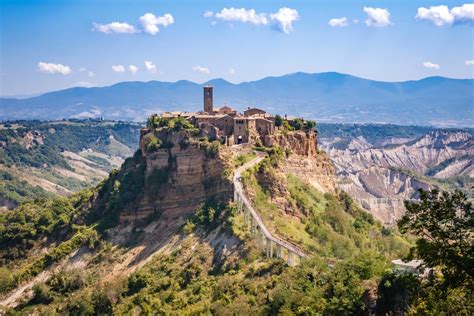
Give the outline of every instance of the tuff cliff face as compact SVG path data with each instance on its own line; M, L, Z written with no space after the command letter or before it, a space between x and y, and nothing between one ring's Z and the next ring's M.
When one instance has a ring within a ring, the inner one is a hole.
M174 219L192 213L200 204L212 199L223 201L228 201L232 196L232 183L225 177L224 172L227 167L225 156L229 154L224 146L218 146L205 141L198 141L192 138L188 130L174 131L166 128L159 131L146 129L141 132L140 148L146 165L145 170L146 183L138 205L120 214L120 222L142 220L152 216L158 216L165 219ZM157 138L161 144L160 148L149 150L150 138Z
M318 151L317 136L317 132L313 130L308 131L295 131L284 133L277 133L272 136L272 144L276 144L284 149L289 149L289 153L284 160L282 171L287 174L292 173L316 187L319 191L333 193L336 191L336 183L335 170L334 166L327 155L322 151Z
M287 201L283 198L289 194L286 191L286 175L292 174L309 183L319 191L325 193L336 193L336 182L335 169L333 164L325 152L318 150L317 133L313 128L308 130L288 131L277 130L275 134L266 137L265 143L270 146L277 146L282 148L285 153L283 158L279 167L280 176L272 180L273 184L267 186L279 192L273 192L275 196L282 196L280 205L283 209L291 211Z
M232 159L232 152L237 156L243 149L237 146L231 150L227 146L219 145L217 141L211 143L198 137L202 131L178 130L166 128L143 129L141 133L140 147L144 170L145 185L139 195L138 201L129 205L122 210L119 215L121 223L131 222L157 216L164 219L175 219L192 213L201 204L211 199L227 203L232 197L233 191L232 183L226 175L230 169L229 163ZM292 173L312 184L320 191L333 193L336 189L334 168L328 157L317 149L316 131L291 131L272 135L267 145L281 147L285 154L281 169L282 173ZM250 151L253 147L253 143L244 146Z
M265 142L268 146L277 145L283 148L287 148L291 150L295 154L303 156L314 156L318 153L317 146L317 135L316 131L312 130L306 131L292 131L288 132L278 131L273 135L266 136Z

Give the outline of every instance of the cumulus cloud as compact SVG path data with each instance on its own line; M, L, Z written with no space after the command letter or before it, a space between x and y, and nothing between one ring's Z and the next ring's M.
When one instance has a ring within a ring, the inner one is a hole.
M146 13L139 18L140 26L135 26L125 22L114 22L106 24L93 23L93 29L106 34L111 34L115 33L120 34L130 34L144 32L153 35L157 34L160 30L160 26L166 27L174 23L174 19L171 14L167 13L162 16L157 16L151 13Z
M465 63L465 65L470 66L474 66L474 60L466 60Z
M93 23L94 29L100 32L107 34L117 33L118 34L130 34L137 33L138 31L134 26L127 23L121 22L114 22L106 24Z
M209 17L213 17L214 14L213 11L210 11L208 10L204 12L204 17L209 18Z
M50 74L58 74L67 75L71 73L71 69L69 66L60 64L51 63L39 62L38 65L39 71Z
M454 23L472 23L474 20L474 4L464 4L458 7L454 7L450 10L446 5L435 6L431 6L428 8L422 7L418 8L417 15L414 17L419 20L424 20L429 21L437 26L450 25Z
M117 73L124 73L125 71L125 67L122 65L113 65L112 68L113 71Z
M168 26L174 23L174 19L172 15L168 13L167 13L162 16L155 16L155 15L151 13L147 13L142 16L139 19L144 31L145 32L154 35L156 34L160 31L159 26L162 26L166 28Z
M231 67L231 69L230 67L228 71L229 75L234 75L236 73L235 69Z
M474 20L474 3L470 3L472 4L463 4L462 6L458 7L453 7L451 10L451 14L453 15L455 22L463 23L464 22L473 22Z
M444 5L439 6L431 6L430 8L420 7L415 18L421 20L426 20L430 21L436 25L441 26L447 24L453 24L454 18L450 12L448 7Z
M439 64L437 64L427 61L429 62L423 62L423 66L429 69L437 70L441 69L440 68Z
M297 11L297 10L285 7L281 8L280 8L278 12L271 14L270 17L274 24L274 27L278 30L282 32L287 34L293 31L293 27L292 23L298 20L299 20L300 17Z
M79 67L79 72L87 72L87 76L92 78L93 77L95 76L95 73L91 71L88 71L87 68L83 67L82 67L80 69Z
M224 8L219 12L205 11L204 17L209 18L213 18L224 21L231 22L236 22L247 23L259 26L264 26L271 25L273 29L287 34L293 31L293 22L297 21L300 17L297 10L285 7L280 8L277 12L269 14L264 12L258 13L255 9L237 8L230 7L232 8ZM213 21L211 25L215 25L215 21Z
M144 63L147 70L152 73L156 73L157 69L155 64L153 62L149 61L145 61Z
M392 24L390 20L390 13L387 9L368 7L364 7L364 11L367 15L367 19L365 20L365 24L370 27L384 27L388 26Z
M217 19L220 19L226 21L230 21L246 23L250 23L256 25L268 25L268 19L265 13L257 13L254 9L236 8L231 8L224 8L219 12L214 15ZM207 17L212 17L213 15L209 15L209 11L207 11Z
M90 82L84 81L80 81L76 83L76 86L83 87L92 87L92 84Z
M192 69L193 71L205 74L210 74L210 72L209 68L199 66L199 65L192 67Z
M330 25L332 27L343 27L348 26L348 19L346 17L343 17L339 18L334 18L329 20L328 25Z
M137 73L138 69L138 67L134 65L129 65L129 68L128 66L130 73L131 71L132 75L135 75Z

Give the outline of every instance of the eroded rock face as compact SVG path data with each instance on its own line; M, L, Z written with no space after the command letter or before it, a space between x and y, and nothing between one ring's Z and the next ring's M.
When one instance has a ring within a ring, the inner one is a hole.
M231 181L223 176L227 164L224 158L226 150L223 146L217 154L209 151L209 143L193 141L187 131L171 131L165 130L158 132L144 130L142 133L141 144L142 153L146 163L145 175L147 180L143 194L138 207L120 214L120 222L142 220L152 216L158 216L165 219L175 219L181 216L191 214L201 204L210 199L214 199L225 202L231 199L233 191ZM143 140L148 133L154 133L165 147L148 152Z
M336 193L336 179L334 166L329 158L325 153L321 151L317 154L308 156L293 154L286 158L283 168L285 173L291 173L296 175L301 179L308 182L321 192L326 193Z
M474 174L474 141L471 134L466 132L434 131L417 139L395 138L389 137L381 144L376 145L368 143L363 137L355 138L343 149L331 145L336 140L322 140L323 146L335 164L338 181L338 186L357 200L361 206L387 225L394 225L403 214L405 210L403 200L417 198L417 192L419 188L427 189L431 187L429 177L444 179L455 176L466 176L471 180Z
M266 146L278 145L283 148L289 148L291 152L297 155L304 156L315 156L317 153L317 133L313 130L308 131L296 131L284 133L282 132L278 132L271 136L267 136L265 140Z
M324 193L335 193L336 189L336 183L335 170L334 166L327 155L322 151L318 151L317 132L313 130L307 131L294 131L285 133L280 131L269 137L268 141L270 145L277 145L283 148L285 152L285 157L282 169L283 173L291 173L312 184L315 188Z

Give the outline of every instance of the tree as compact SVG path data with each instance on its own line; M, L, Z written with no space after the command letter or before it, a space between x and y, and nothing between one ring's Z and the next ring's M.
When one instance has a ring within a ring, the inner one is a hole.
M315 121L307 120L306 123L306 127L308 130L313 129L316 127L316 123Z
M279 127L280 126L283 124L283 118L279 115L277 114L275 117L275 126Z
M293 126L295 130L301 130L304 125L304 121L302 119L296 118L293 122Z
M443 288L451 289L461 286L472 285L474 273L474 236L473 232L474 222L472 203L468 201L465 194L457 190L453 193L445 192L440 193L437 189L426 191L419 189L420 201L405 201L406 212L397 224L402 233L411 233L419 237L411 251L408 260L417 257L423 260L428 267L437 268L443 275Z

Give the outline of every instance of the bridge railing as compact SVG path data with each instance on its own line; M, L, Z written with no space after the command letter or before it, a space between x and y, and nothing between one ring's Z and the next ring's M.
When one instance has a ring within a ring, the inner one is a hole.
M245 193L241 179L241 173L247 169L264 159L260 157L255 159L236 170L233 181L234 185L234 201L237 205L238 211L244 214L244 221L247 226L250 227L251 236L255 238L260 249L269 257L278 257L287 261L288 265L293 266L299 263L302 258L306 257L306 255L302 250L286 241L271 234L263 222L257 211L253 207L250 201L245 194Z

